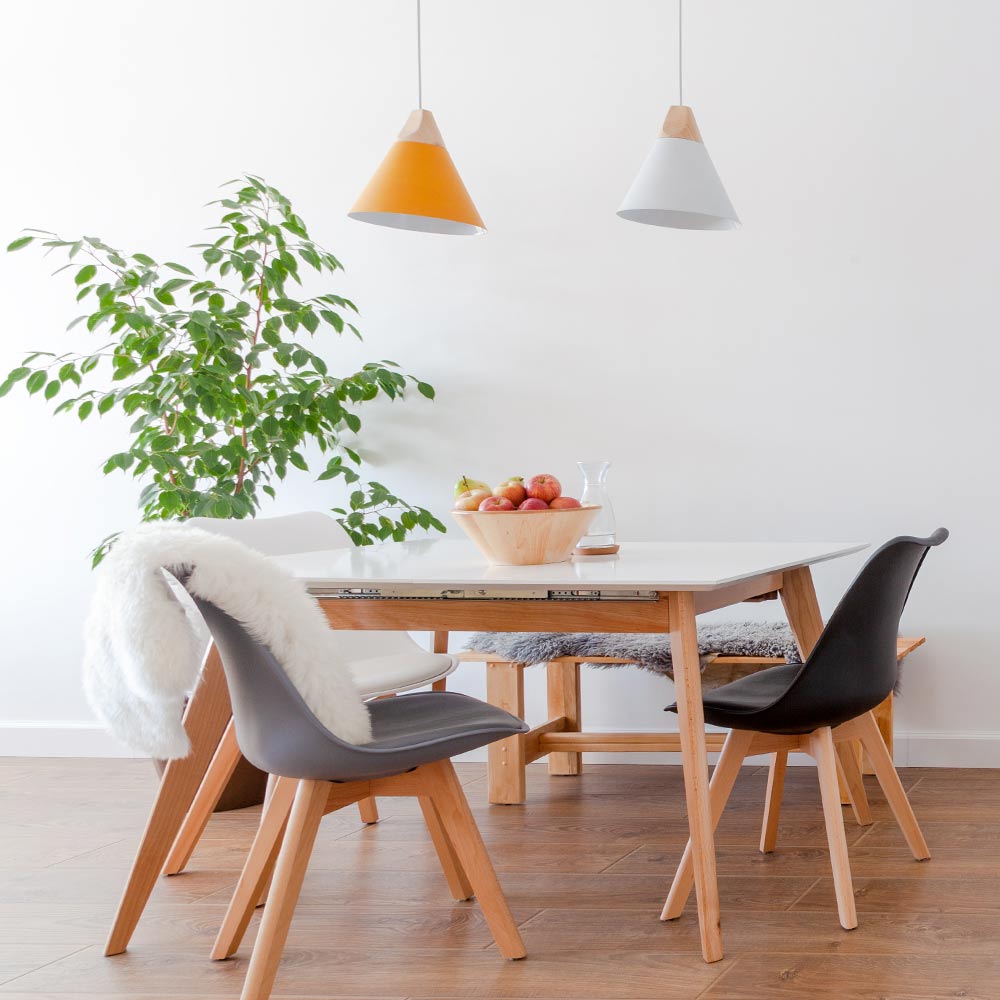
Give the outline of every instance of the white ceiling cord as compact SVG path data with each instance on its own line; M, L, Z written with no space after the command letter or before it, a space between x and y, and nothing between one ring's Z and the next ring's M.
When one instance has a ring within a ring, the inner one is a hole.
M684 106L683 91L683 0L678 0L678 75L679 105Z
M421 0L416 0L416 12L417 56L418 94L418 109L423 110L422 97L422 63L421 40Z

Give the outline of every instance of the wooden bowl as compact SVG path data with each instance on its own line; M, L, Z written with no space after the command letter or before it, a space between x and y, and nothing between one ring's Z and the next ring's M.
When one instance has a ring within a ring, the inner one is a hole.
M492 565L535 565L563 562L571 557L577 544L586 532L600 507L593 505L579 508L526 511L453 511L451 515Z

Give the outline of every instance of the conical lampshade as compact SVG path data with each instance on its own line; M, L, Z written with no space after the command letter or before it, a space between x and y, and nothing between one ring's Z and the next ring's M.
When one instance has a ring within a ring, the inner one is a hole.
M472 235L485 232L485 226L454 165L430 111L420 110L411 113L398 138L349 213L349 217L374 224L414 231L459 235Z
M646 224L689 230L725 230L739 228L740 222L704 145L691 109L685 106L673 106L669 110L662 129L617 213L621 218Z

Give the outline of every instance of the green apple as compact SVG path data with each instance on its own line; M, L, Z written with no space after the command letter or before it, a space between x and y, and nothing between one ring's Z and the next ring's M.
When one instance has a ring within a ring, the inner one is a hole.
M489 485L482 481L476 480L466 476L462 476L457 482L454 489L454 498L456 499L462 494L474 490L486 490L488 494L490 490Z

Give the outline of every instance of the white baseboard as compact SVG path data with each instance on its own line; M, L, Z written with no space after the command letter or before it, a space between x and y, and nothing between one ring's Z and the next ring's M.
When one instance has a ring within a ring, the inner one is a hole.
M119 743L97 721L0 721L0 757L69 757L130 758L138 756Z
M0 756L125 758L138 756L117 742L95 721L0 721ZM1000 732L899 732L895 739L895 758L897 766L987 768L1000 768ZM679 754L633 753L586 753L585 761L596 764L626 763L637 764L681 763ZM456 758L465 761L485 761L487 752L483 749ZM792 754L790 764L811 764L807 757ZM761 764L767 758L759 758Z

